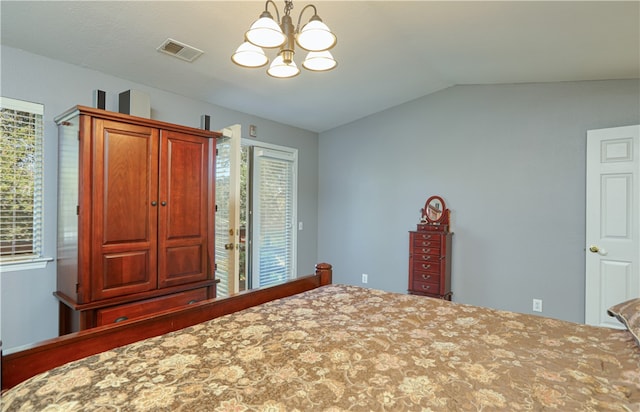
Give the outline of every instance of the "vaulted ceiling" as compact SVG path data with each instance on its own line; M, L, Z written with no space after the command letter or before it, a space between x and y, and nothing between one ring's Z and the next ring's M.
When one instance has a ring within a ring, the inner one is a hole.
M338 68L326 73L303 72L293 79L274 79L265 74L266 68L244 69L232 64L230 56L242 41L244 33L265 7L265 1L4 1L0 3L2 44L99 71L136 82L316 132L321 132L454 85L640 78L640 2L583 1L469 1L314 1L321 19L338 35L338 44L331 50L338 63ZM155 50L169 37L203 50L204 54L191 64ZM306 2L294 1L294 24ZM302 50L297 50L296 60L299 66L304 56ZM275 1L282 14L285 2ZM275 58L275 51L266 51L270 58Z

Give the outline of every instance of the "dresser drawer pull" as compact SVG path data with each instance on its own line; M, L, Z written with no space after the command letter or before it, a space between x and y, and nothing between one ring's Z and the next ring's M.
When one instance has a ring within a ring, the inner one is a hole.
M432 242L428 241L430 242L422 242L422 246L430 246Z
M424 253L429 253L431 252L431 248L423 248L422 251Z
M186 304L190 305L198 302L198 300L194 299L191 300Z
M423 256L423 260L430 260L431 258L431 256Z
M114 321L114 323L118 323L129 319L128 318L127 316L122 316L117 318Z
M422 235L422 239L430 239L431 237L431 235Z
M422 264L422 268L426 270L430 269L431 265L430 264L424 265L426 264Z
M431 275L428 275L422 274L422 278L425 280L429 280L431 277ZM429 266L431 265L426 265Z
M429 290L431 286L428 285L424 286L426 285L422 285L422 289L425 290Z

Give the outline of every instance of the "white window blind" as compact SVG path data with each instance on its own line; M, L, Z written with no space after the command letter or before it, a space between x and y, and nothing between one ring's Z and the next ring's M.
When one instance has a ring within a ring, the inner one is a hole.
M0 127L1 131L0 142L0 263L41 257L42 247L42 214L43 142L43 123L44 105L0 97Z
M254 225L254 237L253 241L255 254L253 275L254 279L254 287L263 287L278 284L295 277L295 224L295 156L291 153L259 148L254 151Z

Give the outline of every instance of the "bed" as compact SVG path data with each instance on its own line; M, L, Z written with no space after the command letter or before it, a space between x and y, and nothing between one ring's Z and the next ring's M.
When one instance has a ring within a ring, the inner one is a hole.
M129 411L343 411L350 410L403 411L549 410L570 411L640 411L640 353L637 330L640 320L640 300L630 301L611 309L612 314L628 324L629 330L614 330L412 295L399 294L347 285L329 284L331 268L322 266L324 281L312 281L300 292L284 291L279 298L159 335L108 349L30 377L3 393L2 410Z

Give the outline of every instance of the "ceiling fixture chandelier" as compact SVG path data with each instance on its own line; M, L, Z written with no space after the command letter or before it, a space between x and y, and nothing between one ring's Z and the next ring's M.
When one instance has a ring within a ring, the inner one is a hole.
M295 43L309 52L302 65L305 69L313 71L327 71L332 69L338 64L329 51L337 42L337 38L320 18L314 5L310 4L303 8L298 18L298 25L294 27L290 13L293 8L293 0L285 0L284 15L280 23L280 15L276 4L271 0L266 0L265 9L260 16L245 34L245 42L240 45L231 58L234 63L240 66L250 68L256 68L265 66L269 60L262 48L279 48L279 52L267 71L270 76L280 78L287 78L297 76L300 71L293 59L295 52ZM313 15L307 24L300 29L300 23L303 13L309 8L313 8ZM276 10L277 20L274 20L272 14L267 10L270 3Z

